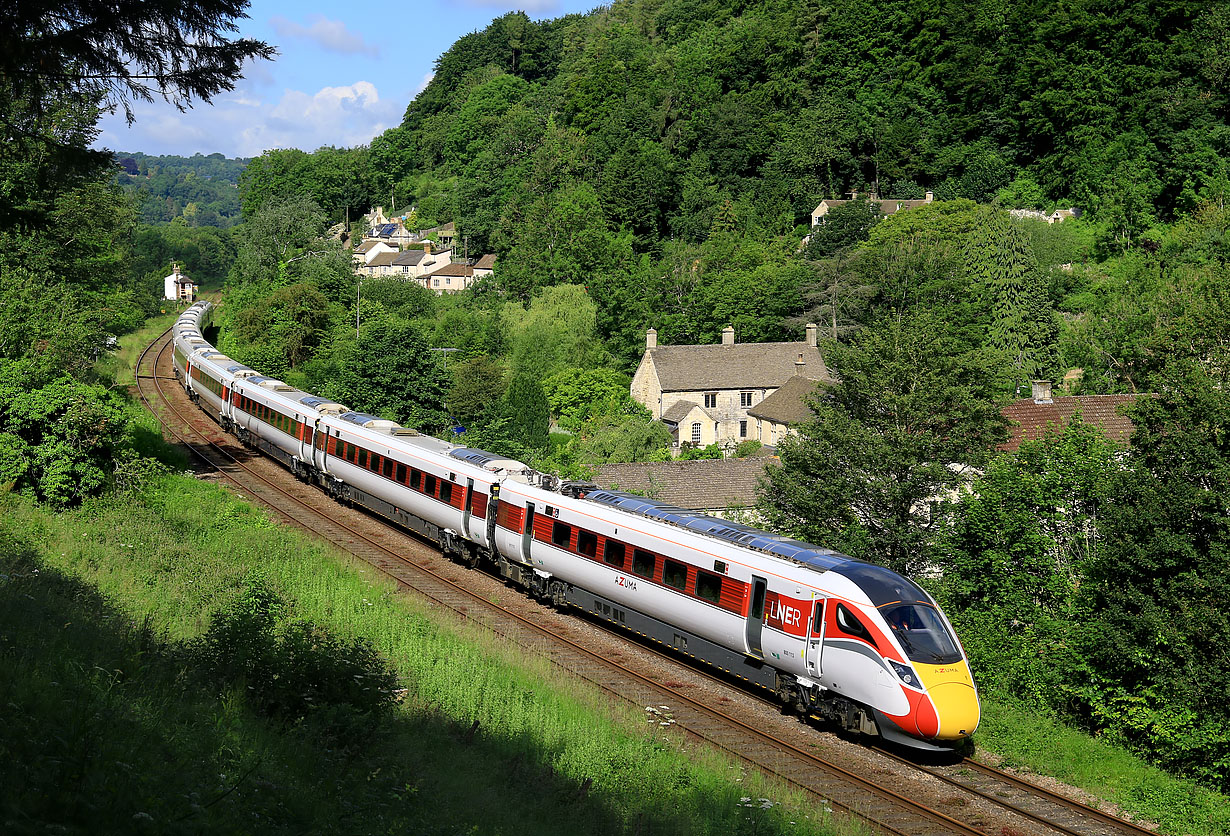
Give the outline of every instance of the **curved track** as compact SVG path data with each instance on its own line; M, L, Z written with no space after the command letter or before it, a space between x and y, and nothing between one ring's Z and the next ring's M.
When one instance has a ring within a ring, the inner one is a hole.
M904 834L989 833L982 814L967 822L926 806L875 780L864 777L674 688L595 652L552 628L543 608L518 596L506 607L469 588L472 573L449 562L434 549L385 524L343 508L322 492L299 482L278 465L241 445L190 403L169 362L170 329L143 351L136 367L136 393L169 434L243 492L254 497L287 520L369 564L433 604L478 623L508 641L551 660L556 665L633 705L647 706L663 725L675 725L692 737L723 750L787 784L814 796L825 807L858 817L882 832ZM1056 795L1045 800L1051 809L1035 812L1045 791L1028 784L1014 791L1030 800L1006 802L1004 788L976 787L976 782L948 776L943 770L926 770L935 778L1010 811L1011 832L1104 835L1149 832ZM969 762L962 767L989 780L987 767ZM539 610L532 619L525 610Z

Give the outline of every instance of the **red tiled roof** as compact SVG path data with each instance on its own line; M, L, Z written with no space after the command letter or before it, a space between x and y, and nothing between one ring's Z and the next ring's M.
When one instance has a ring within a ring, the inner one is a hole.
M1104 395L1054 397L1051 403L1038 403L1029 398L1018 400L1003 408L1002 414L1011 421L1009 440L998 449L1015 452L1024 440L1038 440L1050 430L1057 430L1065 426L1079 409L1082 422L1098 426L1111 442L1124 446L1128 444L1134 427L1129 418L1122 414L1120 407L1133 402L1138 397L1154 397L1154 395L1117 394Z

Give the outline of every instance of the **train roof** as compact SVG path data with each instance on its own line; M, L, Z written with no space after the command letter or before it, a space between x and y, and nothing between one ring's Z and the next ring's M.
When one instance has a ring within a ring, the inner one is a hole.
M600 490L586 494L586 498L623 510L663 521L763 552L786 558L820 572L828 571L852 559L846 555L801 541L767 532L742 524L698 513L643 497L612 490Z
M833 571L856 582L876 607L900 602L932 604L930 597L914 582L890 569L855 559L839 552L728 520L701 514L658 501L614 490L598 490L586 494L585 498L625 511L656 519L778 557L787 559L818 572Z

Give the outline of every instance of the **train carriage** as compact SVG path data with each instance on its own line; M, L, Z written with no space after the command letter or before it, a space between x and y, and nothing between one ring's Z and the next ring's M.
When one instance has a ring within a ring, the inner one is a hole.
M435 540L444 550L473 564L488 561L499 574L543 600L584 610L773 691L798 712L924 748L947 748L973 734L979 719L977 694L964 654L947 619L923 589L897 573L810 544L638 497L540 474L520 462L442 441L293 388L221 355L202 338L212 306L198 302L175 325L175 364L186 388L221 425L347 502L357 504Z

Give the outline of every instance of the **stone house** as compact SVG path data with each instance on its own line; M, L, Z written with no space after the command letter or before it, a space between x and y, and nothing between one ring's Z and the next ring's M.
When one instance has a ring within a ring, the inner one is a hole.
M430 242L425 242L421 248L408 249L402 252L393 259L391 275L402 279L421 279L428 274L437 270L451 263L452 252L448 250L437 250Z
M818 381L801 375L795 375L768 397L748 411L749 419L753 421L753 438L770 448L774 447L798 425L811 419L813 414L806 399L817 391Z
M386 241L368 239L361 242L354 248L352 258L357 267L362 267L370 263L372 259L383 253L398 253L400 249Z
M715 443L728 448L755 437L749 411L797 375L824 382L832 380L817 345L817 326L808 324L803 342L755 343L737 344L732 326L724 329L720 345L658 346L656 329L647 331L646 348L631 385L631 395L671 429L676 445L706 446Z
M459 262L446 265L423 277L424 286L438 294L459 292L470 286L474 282L473 265L463 262Z
M874 191L860 197L858 192L850 192L850 199L823 199L811 214L811 225L815 226L821 223L825 215L834 208L859 199L878 204L879 215L886 216L920 207L934 202L934 193L928 189L923 199L901 199L887 198L881 199Z

